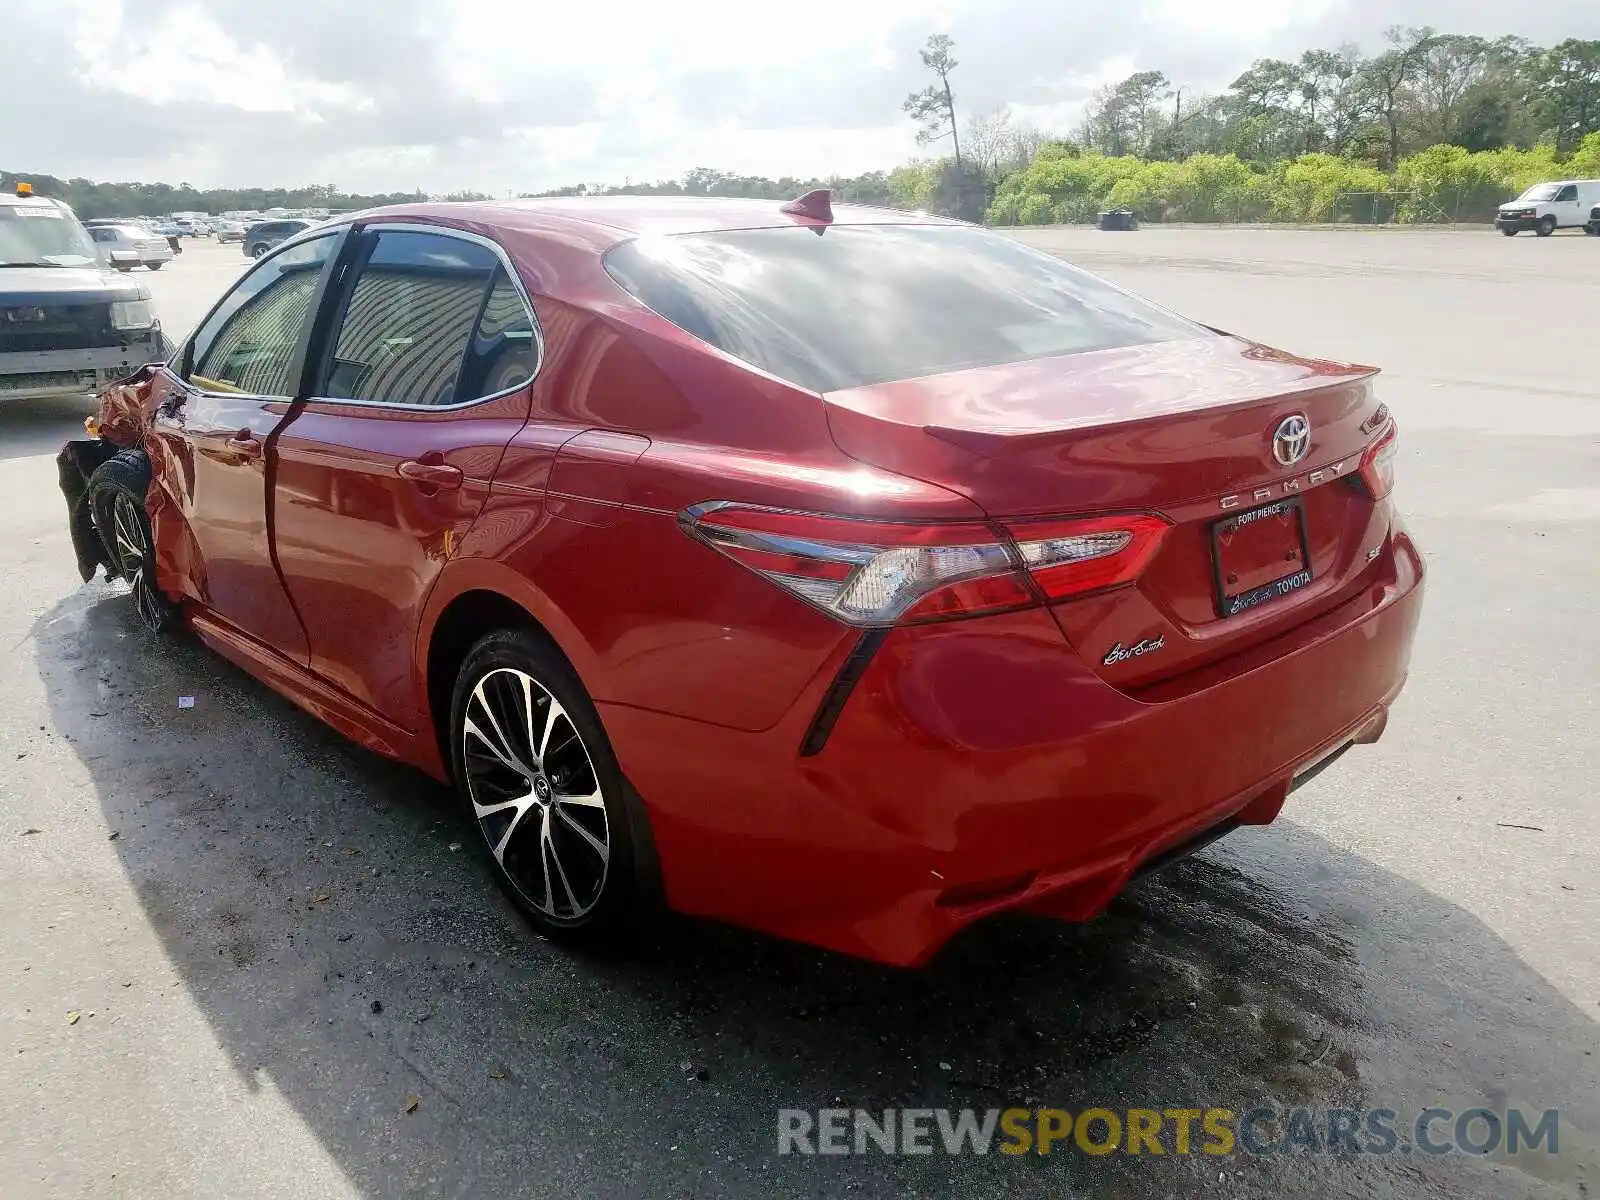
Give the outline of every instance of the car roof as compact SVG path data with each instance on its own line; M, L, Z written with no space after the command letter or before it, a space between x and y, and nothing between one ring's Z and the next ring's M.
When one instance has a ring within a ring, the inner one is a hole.
M19 196L11 194L0 193L0 204L13 207L52 208L67 208L65 204L56 200L38 195Z
M782 212L782 200L670 196L617 196L544 198L479 202L431 202L393 206L351 215L351 219L435 219L450 224L467 224L531 232L569 230L578 225L608 236L602 240L621 241L637 236L815 225L815 220ZM930 214L848 204L832 205L832 225L959 225L963 223Z

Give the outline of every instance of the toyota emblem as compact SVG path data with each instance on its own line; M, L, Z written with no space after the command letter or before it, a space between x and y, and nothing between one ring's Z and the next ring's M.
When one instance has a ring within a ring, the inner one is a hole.
M1282 466L1291 466L1305 458L1310 448L1310 426L1306 417L1300 413L1286 418L1277 425L1272 438L1272 449L1275 460Z

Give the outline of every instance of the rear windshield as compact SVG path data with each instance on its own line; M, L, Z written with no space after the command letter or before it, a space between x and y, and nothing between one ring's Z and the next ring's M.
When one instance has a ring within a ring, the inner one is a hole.
M880 225L754 229L641 238L612 248L605 260L610 275L637 299L684 330L777 377L822 392L1043 357L1205 336L1208 331L1121 291L1059 260L1000 235L964 226Z

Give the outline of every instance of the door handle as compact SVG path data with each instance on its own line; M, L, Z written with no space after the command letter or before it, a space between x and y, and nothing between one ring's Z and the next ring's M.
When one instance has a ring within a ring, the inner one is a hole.
M241 430L228 440L227 445L230 451L235 454L246 458L257 459L262 456L262 443L248 430Z
M446 463L405 460L398 465L397 472L399 476L424 488L454 490L461 487L464 477L461 468Z

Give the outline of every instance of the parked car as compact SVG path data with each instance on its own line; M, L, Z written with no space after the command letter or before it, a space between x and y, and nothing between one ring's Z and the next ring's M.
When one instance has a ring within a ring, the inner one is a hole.
M1396 424L1374 394L1374 369L1299 357L1193 323L999 234L934 217L832 205L825 191L790 203L642 198L400 206L322 225L269 252L223 295L172 361L107 394L96 440L68 443L61 456L81 560L130 581L138 613L153 630L177 624L365 746L453 782L487 867L536 928L591 939L621 932L653 901L894 963L920 963L969 921L1011 907L1087 919L1139 872L1242 825L1272 822L1291 791L1352 746L1377 740L1403 683L1422 600L1423 561L1393 506Z
M1585 226L1592 207L1600 202L1600 180L1570 180L1537 184L1529 188L1516 200L1500 205L1495 224L1505 236L1514 236L1522 230L1533 230L1541 237L1549 236L1559 228Z
M18 195L0 195L0 401L55 396L89 396L164 354L167 350L147 287L112 274L102 266L96 245L65 203L36 196L23 184Z
M270 249L291 237L311 227L312 222L299 219L283 219L266 221L251 225L245 232L242 242L243 251L247 257L259 258Z
M215 223L213 229L214 236L218 242L223 243L234 241L243 241L247 229L241 222L226 220L222 220Z
M150 227L155 234L166 239L174 255L183 253L181 238L187 235L178 226L169 220L153 223Z
M173 259L173 250L166 239L135 224L94 225L88 231L104 265L125 272L142 265L154 272Z

